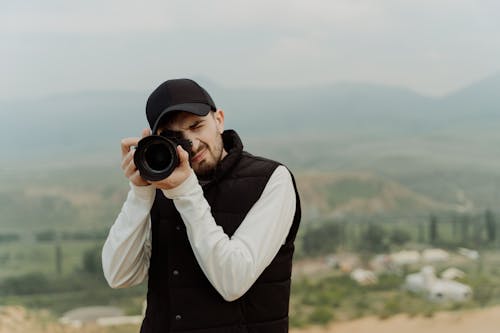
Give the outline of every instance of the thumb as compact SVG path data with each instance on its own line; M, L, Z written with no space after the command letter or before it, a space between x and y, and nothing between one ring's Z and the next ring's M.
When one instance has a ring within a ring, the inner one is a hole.
M188 152L183 149L181 145L178 145L177 148L177 153L179 157L180 161L179 162L180 166L184 167L187 166L189 167L189 156Z
M141 137L143 138L151 135L151 132L149 128L144 128L142 131Z

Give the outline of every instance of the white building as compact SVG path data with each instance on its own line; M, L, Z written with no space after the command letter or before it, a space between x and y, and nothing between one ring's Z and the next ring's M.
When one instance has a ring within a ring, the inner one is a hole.
M441 273L441 278L447 280L453 280L460 279L465 277L465 272L454 267L450 267Z
M426 249L422 251L422 260L427 263L430 263L445 262L449 260L450 256L448 252L444 250L436 248L432 249Z
M378 279L374 272L367 270L359 268L353 270L350 275L351 279L355 280L358 284L363 285L367 285L376 284L378 281Z
M479 258L479 253L478 251L465 248L459 248L458 251L458 253L470 259L474 260L478 260Z
M420 253L417 251L402 251L390 254L390 259L392 263L399 266L415 264L419 262L421 258Z
M403 288L412 292L424 294L429 300L438 302L439 301L445 301L462 302L471 298L472 294L472 289L466 285L455 281L437 278L434 272L434 268L430 266L424 266L420 272L411 274L406 277Z

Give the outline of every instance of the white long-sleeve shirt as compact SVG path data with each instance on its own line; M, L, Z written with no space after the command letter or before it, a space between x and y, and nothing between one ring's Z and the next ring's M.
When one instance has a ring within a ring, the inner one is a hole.
M231 301L240 297L249 289L264 270L271 262L284 242L292 224L295 211L296 197L290 173L284 166L279 166L272 174L261 196L250 210L234 234L230 238L215 221L194 172L181 185L171 190L161 190L166 197L172 199L185 224L189 241L199 265L210 282L226 301ZM110 231L103 248L102 259L104 274L110 286L114 288L127 287L139 284L147 277L151 252L151 227L150 210L154 201L155 189L152 185L138 187L130 183L130 190L121 210Z

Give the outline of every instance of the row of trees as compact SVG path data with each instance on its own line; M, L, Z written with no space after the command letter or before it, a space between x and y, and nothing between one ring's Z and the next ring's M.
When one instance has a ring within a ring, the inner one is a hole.
M57 275L56 277L39 272L32 272L18 276L9 277L0 282L0 295L23 295L72 291L86 288L82 282L89 280L101 281L104 286L101 264L100 248L96 247L90 248L83 253L81 257L81 261L79 266L64 276L62 275L63 257L63 252L60 245L56 245L54 258Z
M58 232L58 231L49 229L33 233L36 241L41 242L50 242L62 240L63 241L79 241L96 240L100 241L106 239L108 231L107 229L95 230L86 230L68 231ZM0 244L3 243L16 242L21 240L21 234L17 233L0 233Z
M348 249L360 252L383 252L387 251L392 247L400 246L411 240L411 234L406 230L399 228L389 230L379 223L371 223L365 226L361 225L354 226L350 226L346 223L330 222L304 232L302 239L302 251L305 256L313 256L335 252L340 248ZM358 235L355 230L359 228Z
M498 226L495 216L491 210L487 210L483 213L475 215L440 215L430 214L426 220L422 218L414 218L404 223L393 223L385 221L367 221L363 222L335 221L325 221L314 226L302 230L302 251L305 256L314 256L334 252L341 248L361 252L384 252L400 247L409 242L433 245L447 248L460 247L469 247L480 248L500 246L496 231Z
M116 289L110 288L104 278L101 265L101 249L97 246L93 246L81 253L80 262L77 266L61 275L39 272L31 272L0 279L0 299L3 304L12 304L47 309L58 315L76 307L97 305L95 304L120 306L128 313L135 314L140 313L146 291L146 284L142 284L132 288ZM54 245L57 254L53 257L59 270L64 260L64 248L59 245Z
M429 234L428 239L430 244L446 246L458 246L456 245L475 247L494 246L497 242L497 221L492 211L488 209L482 215L464 215L440 218L434 215L430 216L428 228L429 228Z
M88 230L70 231L66 231L60 232L53 230L46 230L35 233L35 240L42 242L46 242L62 240L74 240L78 241L83 240L102 240L106 239L108 231L107 229L102 229L100 230Z
M20 236L19 234L11 233L3 233L5 234L0 234L0 243L5 243L18 241L20 240Z

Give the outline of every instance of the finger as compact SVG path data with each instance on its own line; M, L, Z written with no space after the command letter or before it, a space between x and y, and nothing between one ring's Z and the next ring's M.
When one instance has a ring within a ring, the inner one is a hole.
M189 156L188 152L183 149L181 145L178 145L177 148L177 153L179 157L180 161L179 161L181 166L189 165Z
M136 146L139 140L139 138L135 137L128 137L130 138L125 138L121 140L121 144L122 158L125 157L126 154L129 153L131 145L132 146Z
M128 168L125 168L124 173L126 178L131 179L131 178L136 171L139 171L137 170L136 170L130 167L126 167Z
M125 166L124 171L124 172L127 178L129 178L137 171L138 171L135 164L133 159Z
M130 177L129 179L135 184L138 185L146 185L150 183L146 181L141 177L141 176L139 171L137 169Z
M145 128L142 130L141 137L143 138L147 136L150 136L151 134L151 130L149 128Z
M135 153L135 151L134 150L130 150L125 156L122 161L121 166L121 167L124 171L125 169L129 164L131 160L133 160Z

